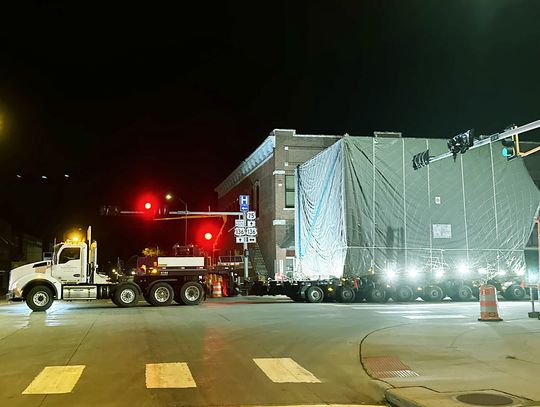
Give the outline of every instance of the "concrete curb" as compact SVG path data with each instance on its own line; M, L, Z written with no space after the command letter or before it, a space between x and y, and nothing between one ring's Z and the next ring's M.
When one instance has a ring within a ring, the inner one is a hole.
M486 390L459 392L438 392L425 387L405 387L401 388L396 388L385 390L385 399L391 406L398 407L431 407L435 406L440 407L463 407L470 404L462 402L456 399L456 396L474 393L480 393L488 395L493 395L500 396L512 399L513 403L505 405L510 407L533 406L540 406L540 402L529 400L513 395L495 390Z

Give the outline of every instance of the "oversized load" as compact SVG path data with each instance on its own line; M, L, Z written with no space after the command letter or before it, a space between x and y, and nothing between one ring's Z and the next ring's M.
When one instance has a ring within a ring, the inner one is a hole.
M345 137L296 169L296 201L295 232L297 264L296 280L312 280L361 276L384 271L442 276L454 273L469 274L523 274L525 266L524 249L531 233L540 206L540 192L525 167L522 159L508 160L501 155L500 144L491 144L448 159L435 162L419 171L413 171L411 159L418 152L428 149L433 156L447 151L447 140L430 139L358 137Z

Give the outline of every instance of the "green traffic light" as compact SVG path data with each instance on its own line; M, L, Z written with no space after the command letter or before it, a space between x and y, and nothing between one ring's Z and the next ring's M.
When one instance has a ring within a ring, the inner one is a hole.
M505 147L502 149L502 153L503 157L510 157L514 156L514 148L510 147Z

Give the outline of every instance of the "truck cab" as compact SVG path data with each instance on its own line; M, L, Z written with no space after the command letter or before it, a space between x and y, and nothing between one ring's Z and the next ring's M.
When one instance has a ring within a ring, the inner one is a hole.
M97 243L73 242L67 241L54 246L54 250L51 259L24 265L11 270L7 298L14 301L26 301L29 307L37 312L49 308L55 298L68 300L79 299L87 300L101 298L109 293L112 284L107 276L98 273L97 260Z

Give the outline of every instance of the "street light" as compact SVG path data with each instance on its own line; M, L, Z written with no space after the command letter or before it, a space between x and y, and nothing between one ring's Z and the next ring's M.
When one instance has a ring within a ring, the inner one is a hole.
M183 220L185 220L185 229L184 246L186 246L188 245L187 240L187 232L188 228L187 224L188 220L187 217ZM188 207L186 202L181 198L179 197L175 197L183 204L184 204L186 215L187 216ZM165 194L165 198L168 202L169 201L173 200L174 196L170 193Z

